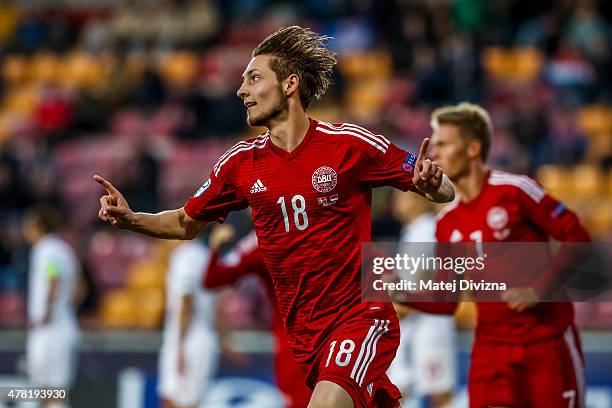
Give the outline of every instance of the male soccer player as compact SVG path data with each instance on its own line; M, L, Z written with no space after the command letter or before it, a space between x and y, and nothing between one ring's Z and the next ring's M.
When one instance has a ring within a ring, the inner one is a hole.
M400 320L401 335L399 348L388 372L391 381L399 387L404 397L402 406L410 406L409 401L415 397L425 397L432 408L450 407L453 400L453 394L456 383L456 354L454 321L452 316L424 314L399 303L395 304ZM395 190L392 195L392 215L403 224L400 240L405 248L412 245L413 249L409 253L423 253L427 256L433 255L435 248L435 237L436 221L433 205L428 201L419 199L416 195ZM418 279L418 275L409 274L401 275L402 279Z
M57 233L59 222L59 215L52 209L45 207L36 207L27 211L23 223L23 234L26 240L32 247L30 255L28 301L28 318L30 328L27 341L27 369L31 380L35 385L67 388L71 386L75 373L79 332L75 306L77 283L80 271L80 263L72 248ZM46 406L54 408L68 407L67 400L46 400Z
M196 408L200 403L218 364L219 352L218 340L214 327L215 296L201 286L204 271L210 257L208 248L198 239L180 244L171 254L167 276L166 299L167 304L163 335L163 341L159 357L159 383L158 392L164 403L164 408Z
M569 302L539 302L545 288L535 284L533 288L511 288L501 297L505 302L477 302L478 320L472 353L469 380L470 408L499 407L584 407L584 373L582 352L574 320L573 304ZM485 163L494 130L488 112L476 105L463 103L437 110L432 115L433 136L431 156L443 166L450 179L455 183L458 193L454 201L441 212L437 224L436 235L438 242L474 242L476 247L489 242L547 242L551 237L561 242L590 242L590 237L573 213L547 194L537 183L527 177L488 169ZM431 304L427 311L442 306L447 308L446 312L453 313L457 303L449 302L445 304ZM520 260L526 269L531 259Z
M275 339L275 349L274 362L277 386L283 395L285 402L285 408L302 408L307 406L312 392L306 387L304 374L300 367L294 362L290 351L275 295L272 281L262 256L258 248L256 233L252 231L238 242L232 250L223 259L219 259L219 248L233 240L235 230L229 225L221 225L211 230L210 243L211 254L205 275L204 284L207 288L214 288L235 283L243 277L253 274L259 277L265 288L272 305L273 312L272 319L272 329Z
M240 210L250 206L261 252L272 278L278 303L295 360L305 370L308 387L314 390L308 407L342 407L397 406L399 392L385 374L398 346L399 330L395 311L390 303L361 303L360 282L360 244L370 240L371 206L371 188L388 185L404 190L412 190L438 203L454 199L454 187L437 164L424 158L429 142L425 138L417 158L392 144L386 138L351 124L331 124L309 118L306 113L312 102L326 93L336 58L323 44L326 38L298 26L290 26L273 33L255 48L237 94L245 103L248 125L266 127L268 131L256 138L240 142L223 154L213 168L208 179L183 208L156 214L134 213L118 190L100 176L94 177L109 193L101 198L100 218L114 225L160 238L193 239L208 221L223 222L230 211Z

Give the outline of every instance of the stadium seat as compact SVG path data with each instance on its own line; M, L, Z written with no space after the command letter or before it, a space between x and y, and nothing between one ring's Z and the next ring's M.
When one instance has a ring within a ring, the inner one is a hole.
M33 56L29 63L29 78L35 83L53 83L57 82L64 67L62 63L56 55L48 52L44 52Z
M193 53L187 52L175 52L177 53L168 54L162 57L161 66L161 71L163 78L173 85L182 87L190 84L197 74L199 66L199 60Z
M128 277L127 282L127 287L135 289L159 289L164 287L164 282L167 265L158 262L147 260L142 260L131 265L127 272Z
M589 198L597 196L604 192L605 184L605 178L603 173L599 167L595 165L583 164L575 167L572 172L573 180L573 184L572 188L573 192L583 198Z
M552 196L564 201L573 195L573 190L574 184L567 169L554 165L547 165L540 167L537 173L537 179L542 185Z
M612 134L612 108L601 105L591 105L583 108L578 111L577 116L578 125L582 132L591 137L603 134Z
M8 55L3 57L4 60L2 64L2 77L5 82L9 85L17 85L22 84L26 81L27 77L28 69L27 71L28 62L25 56L21 55Z
M147 329L158 329L161 327L164 313L164 304L165 298L163 289L148 288L130 291L135 311L134 317L136 318L135 325L140 328Z
M125 290L116 290L106 293L102 298L99 310L99 315L102 325L109 328L127 328L132 327L137 320L136 311L133 304L132 292Z

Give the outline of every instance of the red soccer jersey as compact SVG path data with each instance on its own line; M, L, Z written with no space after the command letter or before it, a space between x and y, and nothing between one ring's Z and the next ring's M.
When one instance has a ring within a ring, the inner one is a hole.
M546 242L552 237L563 242L588 242L590 238L574 214L550 196L535 182L528 177L492 170L486 177L481 193L472 201L465 203L458 197L438 215L436 237L439 242ZM477 339L494 341L502 343L522 343L533 342L559 336L572 324L574 315L572 302L543 302L534 308L519 312L513 311L503 302L477 302L478 314Z
M273 280L277 300L294 354L298 362L303 363L314 357L332 331L345 321L361 314L370 304L361 303L360 262L360 243L371 240L371 188L378 186L393 186L405 191L413 188L412 177L416 157L390 143L386 138L351 124L334 125L311 119L310 126L301 144L290 153L274 145L267 133L235 145L220 158L210 174L210 178L183 208L189 216L204 221L224 221L229 212L250 206L260 249ZM396 313L389 302L378 306L390 316Z

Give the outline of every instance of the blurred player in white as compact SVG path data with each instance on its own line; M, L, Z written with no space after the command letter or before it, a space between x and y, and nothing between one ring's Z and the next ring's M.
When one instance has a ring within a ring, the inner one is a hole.
M59 216L54 210L44 207L29 209L23 220L23 234L26 240L32 247L30 255L29 275L28 308L29 331L27 342L27 368L30 379L35 385L69 388L73 381L76 367L79 332L75 306L77 283L80 272L80 264L72 248L56 234L59 224ZM69 406L67 401L54 400L45 402L46 407L60 408Z
M450 407L453 399L453 392L456 385L456 354L454 322L452 316L440 316L422 313L398 303L395 305L400 321L400 345L396 356L389 369L388 374L392 382L398 386L404 398L403 405L407 406L413 397L426 397L430 407L439 408ZM434 251L436 220L432 205L429 201L412 198L413 194L393 190L392 201L392 209L394 217L403 224L400 241L408 243L413 243L415 250L410 252L421 253L426 250L432 256ZM401 276L402 279L417 279L417 276Z
M167 277L166 316L164 327L163 342L159 359L159 383L158 392L164 403L164 408L196 408L200 403L211 377L215 372L218 364L219 352L218 338L214 326L215 295L202 287L203 274L209 262L209 250L200 239L183 243L176 248L171 255Z

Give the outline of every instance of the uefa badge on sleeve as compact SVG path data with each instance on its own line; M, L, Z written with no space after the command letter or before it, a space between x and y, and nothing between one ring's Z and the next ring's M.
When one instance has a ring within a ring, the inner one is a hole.
M407 173L413 172L415 164L416 164L416 156L410 153L409 152L402 164L401 167L404 172L409 172Z
M211 183L210 177L197 191L194 195L194 197L198 197L206 191L209 187Z

